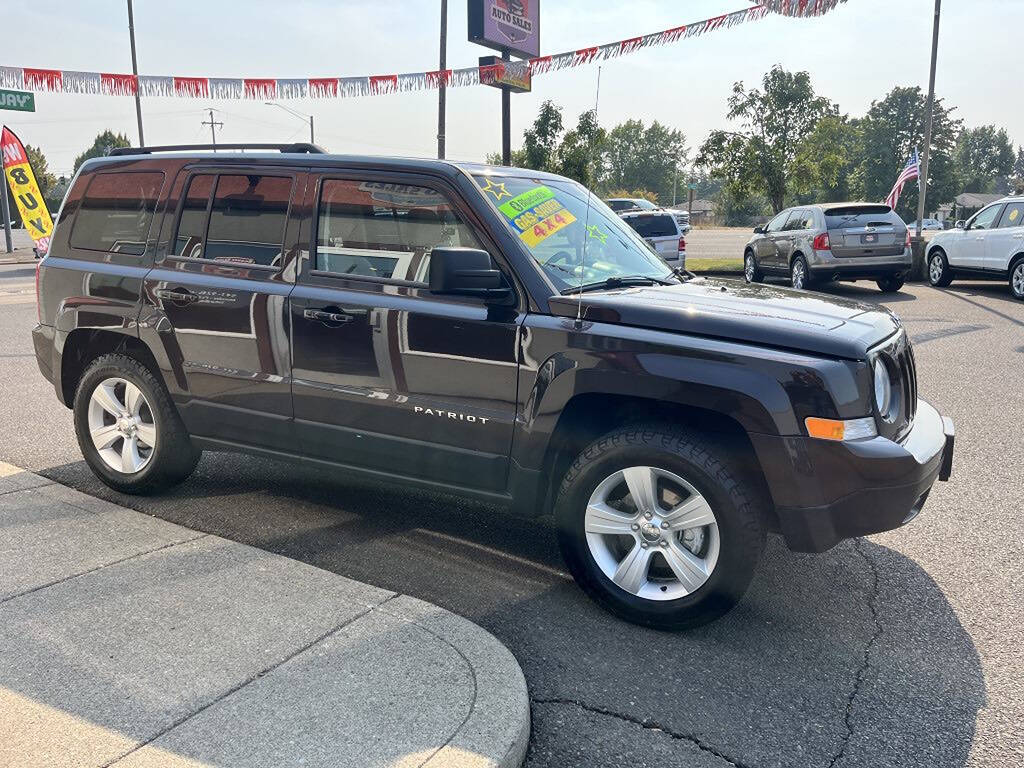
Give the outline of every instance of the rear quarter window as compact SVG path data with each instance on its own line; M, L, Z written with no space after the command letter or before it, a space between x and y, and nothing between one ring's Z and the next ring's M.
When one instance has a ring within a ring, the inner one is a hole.
M677 236L677 226L674 218L668 214L630 217L624 220L642 237L647 238Z
M74 218L70 241L72 248L137 255L144 253L158 197L165 178L163 172L115 172L95 174L89 182Z

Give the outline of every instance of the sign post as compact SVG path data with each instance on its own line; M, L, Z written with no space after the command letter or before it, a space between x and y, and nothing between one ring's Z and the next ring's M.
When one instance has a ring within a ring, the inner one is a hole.
M500 51L502 55L501 62L511 62L512 55L525 59L539 57L540 47L539 0L467 0L469 41ZM510 84L502 81L505 76L503 69L501 76L486 83L502 89L502 163L507 166L511 164L510 93L529 90L529 85L523 88L521 83Z
M6 253L13 253L11 225L8 192L8 188L6 176L0 180L0 188L2 188L2 210L5 234L6 246Z

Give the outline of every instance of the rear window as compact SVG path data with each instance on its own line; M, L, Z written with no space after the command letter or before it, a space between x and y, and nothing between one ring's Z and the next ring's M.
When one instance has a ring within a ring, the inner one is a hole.
M72 247L80 249L140 255L144 252L155 208L164 179L163 172L122 172L118 173L101 173L94 175L87 187L75 216L70 242Z
M864 205L836 207L825 210L826 226L830 229L875 225L889 225L902 222L889 205Z
M677 236L677 227L674 217L668 214L661 215L635 216L624 219L641 237L648 238L672 236Z

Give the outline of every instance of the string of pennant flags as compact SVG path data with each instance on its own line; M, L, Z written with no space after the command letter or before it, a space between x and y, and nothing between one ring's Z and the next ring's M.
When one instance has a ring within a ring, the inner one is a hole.
M628 55L648 48L664 46L726 28L761 19L769 13L800 17L821 16L847 0L763 0L760 4L731 13L629 39L521 61L508 61L482 66L411 73L348 77L293 78L225 78L140 75L0 66L0 88L45 92L121 96L167 97L263 100L305 98L347 98L436 89L443 84L447 87L474 86L507 76L520 78L540 75Z

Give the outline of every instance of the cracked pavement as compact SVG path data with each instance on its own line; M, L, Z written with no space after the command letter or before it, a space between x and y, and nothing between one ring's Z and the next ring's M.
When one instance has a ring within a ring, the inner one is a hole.
M1024 764L1023 601L1019 584L1024 577L1023 440L1024 303L1013 302L1003 284L957 283L942 292L915 284L885 302L901 315L916 345L921 394L958 423L953 481L936 487L918 519L903 529L844 544L821 556L793 554L772 537L749 593L736 610L716 623L687 633L666 634L621 623L590 603L566 576L549 521L513 519L488 506L332 478L309 469L239 456L206 454L192 480L162 498L125 498L95 482L77 452L69 416L36 371L28 332L36 316L32 304L0 306L0 457L85 491L178 523L280 553L381 587L420 597L461 614L492 632L514 653L526 676L534 706L528 766L709 766L839 768L1001 766ZM864 284L828 287L830 293L878 302L882 296Z

